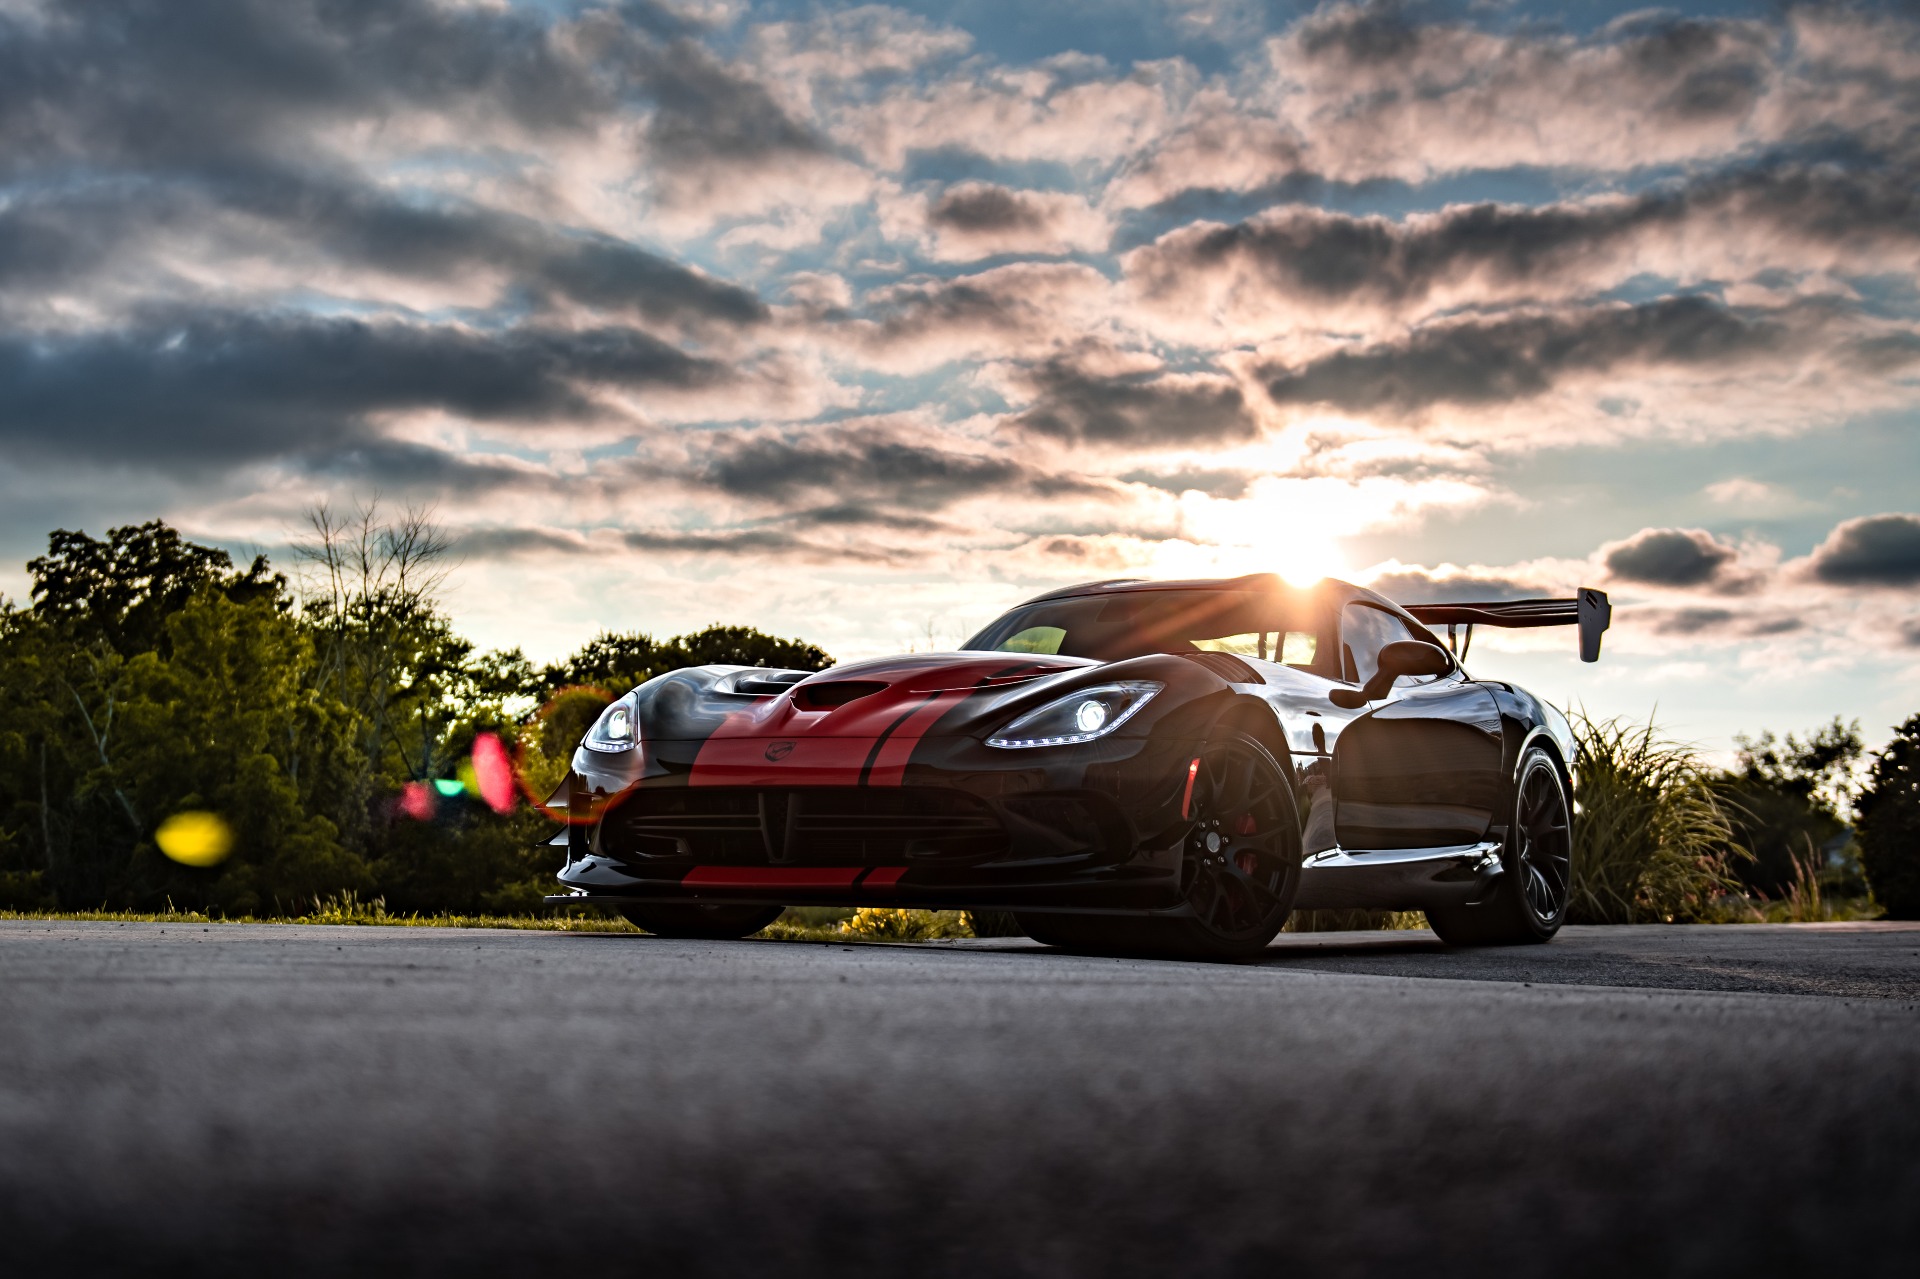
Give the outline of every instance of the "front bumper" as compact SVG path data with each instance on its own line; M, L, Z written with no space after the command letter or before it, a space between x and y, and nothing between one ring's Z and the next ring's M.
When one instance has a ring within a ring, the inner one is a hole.
M552 904L618 904L632 901L844 905L1158 913L1182 911L1179 882L1186 824L1181 815L1186 770L1198 743L1141 738L1106 739L1076 746L1005 751L970 738L922 739L891 785L859 785L859 775L823 772L798 751L800 770L755 751L761 761L700 784L690 763L679 768L670 744L650 744L647 774L609 794L589 777L576 778L577 812L559 879L570 893L548 899Z

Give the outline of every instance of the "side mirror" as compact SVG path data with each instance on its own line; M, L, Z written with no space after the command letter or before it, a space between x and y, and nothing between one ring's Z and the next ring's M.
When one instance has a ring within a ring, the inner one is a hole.
M1441 676L1455 669L1454 659L1444 648L1423 641L1410 640L1390 643L1380 650L1376 672L1362 689L1334 688L1328 696L1334 704L1346 709L1357 709L1386 695L1397 678L1404 676Z

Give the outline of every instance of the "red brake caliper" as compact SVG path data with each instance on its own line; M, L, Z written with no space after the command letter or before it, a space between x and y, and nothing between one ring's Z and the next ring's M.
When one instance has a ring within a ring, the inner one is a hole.
M1242 815L1234 824L1233 831L1237 836L1250 836L1257 833L1257 825L1254 815L1250 812ZM1236 858L1236 863L1242 872L1252 876L1257 870L1257 857L1252 851L1241 851Z

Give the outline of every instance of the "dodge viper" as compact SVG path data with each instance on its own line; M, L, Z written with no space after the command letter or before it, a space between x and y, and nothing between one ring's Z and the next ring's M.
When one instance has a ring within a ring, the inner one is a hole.
M1442 940L1458 945L1546 942L1561 926L1570 892L1573 736L1560 712L1512 683L1470 677L1464 665L1474 626L1578 626L1581 658L1596 661L1611 607L1599 590L1561 599L1400 606L1362 587L1329 580L1304 588L1261 574L1236 579L1093 582L1022 602L952 652L910 654L810 672L712 665L654 677L610 703L581 741L551 809L564 817L562 893L548 902L615 909L646 930L671 936L738 937L760 930L789 905L894 906L1005 912L1034 940L1071 949L1232 959L1259 953L1296 909L1421 909Z

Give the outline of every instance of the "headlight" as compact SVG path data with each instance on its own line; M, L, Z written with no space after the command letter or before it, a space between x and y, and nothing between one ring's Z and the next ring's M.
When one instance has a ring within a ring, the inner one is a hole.
M1079 744L1110 734L1129 719L1164 686L1156 681L1130 681L1085 689L1060 698L1013 721L986 742L991 746L1010 749Z
M630 695L614 702L603 711L583 740L583 745L592 750L611 753L629 750L636 744L637 734L634 717L634 708Z

